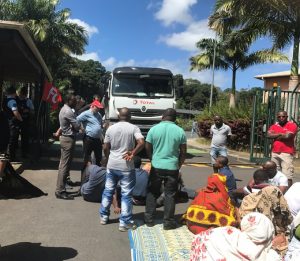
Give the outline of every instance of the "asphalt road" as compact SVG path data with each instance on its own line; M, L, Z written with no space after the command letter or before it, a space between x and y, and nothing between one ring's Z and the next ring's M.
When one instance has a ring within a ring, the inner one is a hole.
M57 170L59 153L56 149L42 158L36 166L32 166L23 172L22 176L29 180L33 184L49 194L38 198L15 200L0 200L0 207L1 211L0 218L0 243L2 247L0 251L0 261L7 261L50 261L73 260L87 261L110 260L130 260L130 249L127 233L118 232L118 220L116 215L112 213L110 224L104 226L99 223L99 204L86 202L80 197L72 201L56 199L54 195L57 175ZM206 165L183 165L182 170L184 183L187 188L196 189L205 185L208 175L212 173L212 168ZM245 185L257 166L233 166L232 169L238 181L238 186ZM79 145L77 152L77 157L73 166L71 173L72 180L79 181L80 173L80 160L81 154ZM143 217L144 207L134 206L134 218L138 224L143 224ZM189 203L177 204L176 213L178 219L185 211ZM163 211L161 207L158 211L158 219L162 218Z
M113 214L111 215L112 223L104 226L99 224L99 213L98 215L99 204L86 202L81 198L77 198L73 201L69 201L59 200L55 198L54 193L57 174L57 170L46 169L42 170L27 170L21 175L50 195L32 199L11 200L0 200L0 207L1 211L0 220L1 226L0 231L2 248L0 254L0 260L10 261L17 260L39 261L82 260L96 261L97 260L130 260L130 254L129 241L126 233L119 232L117 216ZM183 177L186 187L195 189L204 185L207 177L211 172L210 168L206 166L184 166L182 170L184 176ZM238 178L242 180L240 184L244 184L253 171L253 169L242 169L232 168ZM138 224L142 224L144 207L134 206L134 218ZM178 217L187 209L187 204L177 204L176 213ZM72 180L79 180L80 171L71 171ZM162 208L158 209L158 219L162 217Z

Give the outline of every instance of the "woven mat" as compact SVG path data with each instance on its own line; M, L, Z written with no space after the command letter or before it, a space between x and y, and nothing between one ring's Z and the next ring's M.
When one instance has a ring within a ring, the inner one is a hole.
M186 226L181 227L173 230L163 230L162 223L153 227L148 227L144 225L139 227L135 230L130 230L128 236L129 234L132 261L153 261L160 260L158 261L181 260L189 260L191 244L194 235L188 230Z

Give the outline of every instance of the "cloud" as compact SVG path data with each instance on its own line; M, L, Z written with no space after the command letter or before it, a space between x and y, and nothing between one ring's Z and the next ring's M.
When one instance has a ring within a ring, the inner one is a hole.
M83 21L79 19L68 19L68 21L74 23L78 24L78 25L83 27L86 31L89 37L90 37L94 34L98 34L99 32L97 27L90 25Z
M111 71L116 67L131 66L151 67L158 68L162 68L171 70L173 74L182 74L185 79L190 78L196 79L203 83L207 83L210 84L212 80L212 70L207 70L198 72L189 70L189 64L187 60L175 60L157 59L153 59L141 61L137 61L133 59L124 60L118 60L114 57L110 57L102 61L96 51L80 55L75 55L74 57L85 61L90 59L100 61L104 67L105 66L106 70ZM214 85L224 89L230 87L230 72L219 71L215 71Z
M76 55L72 56L75 57L81 60L86 61L92 59L90 60L100 61L100 59L97 52L91 52L89 53L85 53L81 55Z
M169 26L173 23L188 24L193 21L192 15L190 13L190 9L193 5L197 3L197 0L163 0L161 7L159 11L155 13L155 18L158 20L162 21L165 26ZM154 4L150 5L151 6Z
M207 83L210 84L212 80L212 71L208 70L199 72L195 71L189 72L189 65L187 61L183 60L177 60L173 61L162 59L155 59L140 61L135 61L134 59L130 59L126 61L118 61L115 57L111 57L101 62L106 68L108 70L112 70L116 67L127 66L155 67L159 68L163 68L171 70L173 74L182 74L185 79L190 78L196 79L203 83ZM223 88L228 88L230 85L230 78L228 77L228 73L221 71L215 71L214 85Z
M134 66L136 63L134 59L130 59L126 61L116 61L118 60L114 57L109 57L109 58L103 61L101 61L102 65L104 65L105 66L107 70L111 70L116 67L130 66Z
M196 45L196 44L200 39L205 38L214 38L215 33L211 30L209 28L207 19L206 19L191 23L184 32L175 33L165 36L161 36L159 39L160 42L163 42L169 46L179 48L179 49L192 52L197 50Z

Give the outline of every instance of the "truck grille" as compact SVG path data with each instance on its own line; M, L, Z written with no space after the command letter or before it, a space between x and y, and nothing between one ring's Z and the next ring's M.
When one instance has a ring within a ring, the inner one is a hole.
M153 117L162 116L162 115L164 111L165 110L157 110L149 109L144 112L141 111L141 109L130 109L131 115L131 116L140 117Z

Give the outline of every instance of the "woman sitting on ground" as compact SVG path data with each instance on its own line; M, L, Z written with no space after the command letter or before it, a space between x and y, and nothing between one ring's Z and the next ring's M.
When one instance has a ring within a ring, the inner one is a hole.
M258 212L263 214L268 217L273 224L274 225L276 238L274 241L276 241L276 247L274 243L274 248L281 254L283 254L287 247L288 243L286 237L289 231L288 227L292 221L292 217L289 208L285 199L280 189L275 186L270 185L260 189L258 192L254 192L244 197L239 210L240 217L242 218L249 213L254 212Z
M258 191L259 192L254 192L246 196L243 200L239 209L239 213L241 218L247 214L251 212L259 212L267 216L272 222L275 228L275 233L276 235L281 233L285 234L288 230L288 226L292 223L292 217L287 203L282 193L279 188L275 186L270 185L263 188Z
M251 213L244 216L241 223L241 230L230 226L211 229L201 233L195 236L192 244L190 260L196 261L200 260L204 261L223 260L237 261L244 260L271 261L277 261L282 260L278 254L272 249L272 241L274 237L274 227L271 221L265 216L259 213Z
M294 223L295 227L293 229L292 234L292 238L290 243L289 243L287 252L285 256L285 261L296 261L300 260L300 219L299 221L300 215L298 215L298 218L294 219Z
M235 208L228 194L228 191L226 185L226 176L219 174L215 173L208 177L208 182L206 187L200 190L191 204L188 208L186 214L182 217L185 221L188 228L192 233L197 234L210 228L232 225L230 226L237 226L238 224L237 219L235 213Z

